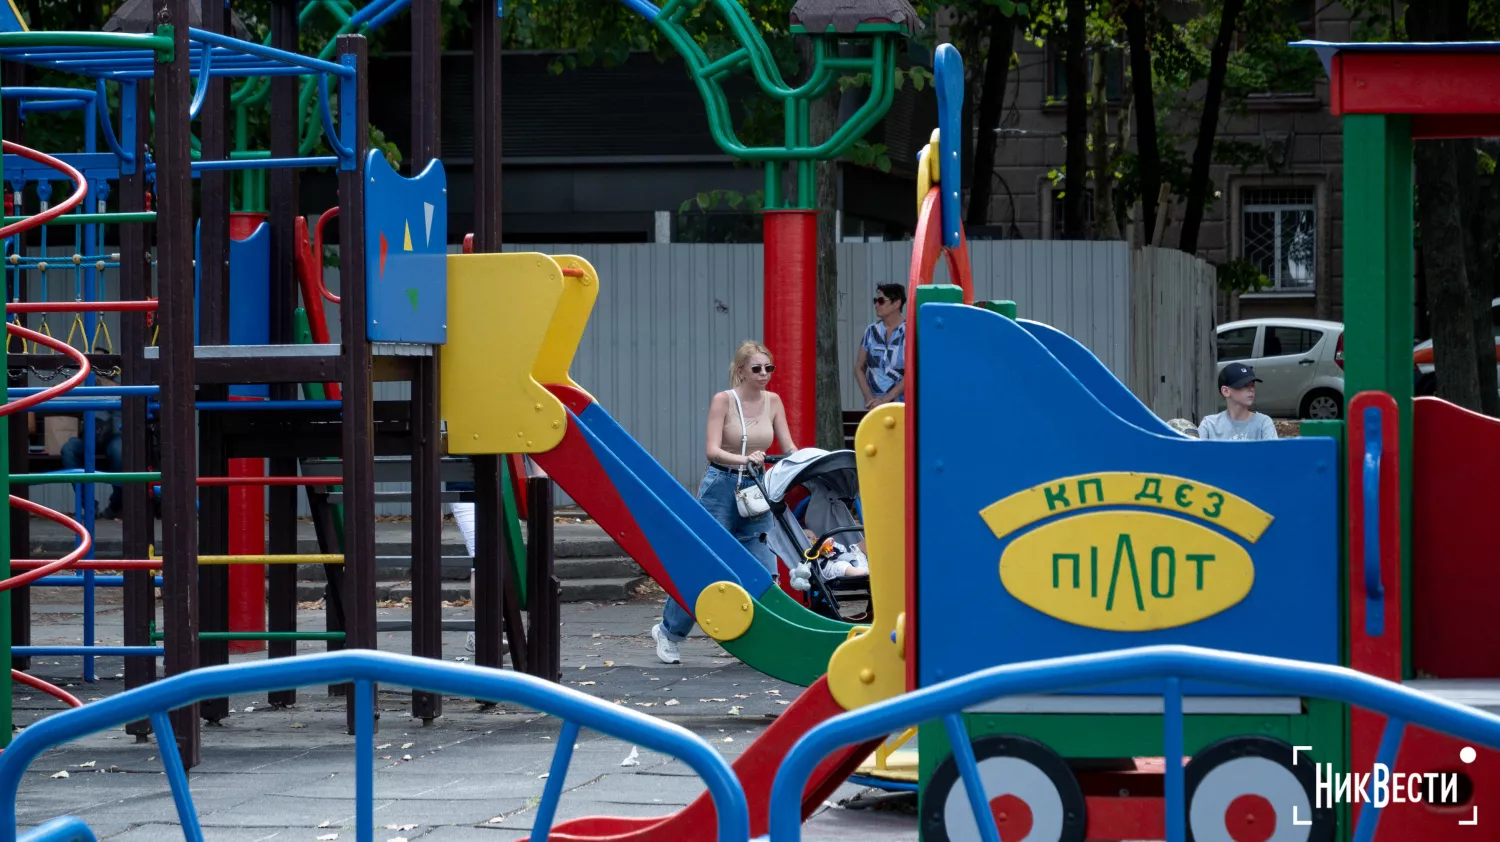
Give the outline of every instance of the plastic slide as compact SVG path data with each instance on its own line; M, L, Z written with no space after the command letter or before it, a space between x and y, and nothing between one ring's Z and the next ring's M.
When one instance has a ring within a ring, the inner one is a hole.
M540 466L681 605L700 619L730 654L771 677L803 686L813 685L825 672L834 650L847 639L853 626L818 615L791 599L774 583L769 572L587 394L570 386L549 386L568 408L568 426L561 443L550 451L533 455ZM729 607L728 618L702 616L700 598L707 591Z

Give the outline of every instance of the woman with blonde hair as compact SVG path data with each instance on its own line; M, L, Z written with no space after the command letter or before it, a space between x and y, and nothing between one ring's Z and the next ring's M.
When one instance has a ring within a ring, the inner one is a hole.
M741 514L736 496L738 489L757 487L752 472L763 467L767 450L775 440L785 454L795 452L784 405L778 395L766 389L775 369L769 350L757 342L744 341L736 351L729 367L730 389L716 394L711 401L705 433L705 447L708 463L697 497L708 512L746 547L774 577L777 573L777 560L763 536L772 528L772 516L768 511L748 518ZM662 621L651 628L659 659L666 663L680 663L678 646L694 626L693 616L669 596L664 606Z

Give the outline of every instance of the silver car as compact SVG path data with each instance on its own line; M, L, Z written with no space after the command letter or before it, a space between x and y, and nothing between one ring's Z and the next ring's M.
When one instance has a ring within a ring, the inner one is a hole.
M1339 322L1292 318L1259 318L1226 323L1216 329L1218 350L1216 372L1233 361L1252 366L1263 383L1257 384L1256 410L1274 418L1291 419L1340 419L1344 409L1343 325ZM1219 402L1221 410L1225 404L1221 396Z

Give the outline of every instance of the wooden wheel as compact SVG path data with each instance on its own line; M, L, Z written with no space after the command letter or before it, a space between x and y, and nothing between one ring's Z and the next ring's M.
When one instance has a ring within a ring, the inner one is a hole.
M978 772L1001 842L1084 842L1086 828L1085 799L1077 780L1061 757L1043 744L1027 738L1007 735L982 737L972 742ZM923 839L929 842L980 842L980 833L954 756L949 755L936 770L923 796Z
M1209 745L1193 757L1184 771L1189 842L1332 842L1336 825L1335 809L1327 805L1318 810L1315 794L1316 776L1314 760L1304 755L1292 766L1293 748L1280 740L1259 736L1231 737Z

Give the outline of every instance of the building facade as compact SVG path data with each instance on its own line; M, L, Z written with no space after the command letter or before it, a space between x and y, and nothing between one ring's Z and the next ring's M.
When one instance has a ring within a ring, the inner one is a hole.
M1222 108L1218 130L1219 139L1252 144L1265 152L1268 163L1246 168L1216 165L1210 170L1215 199L1207 206L1200 230L1198 256L1216 265L1239 258L1253 262L1271 280L1271 287L1256 293L1220 295L1219 320L1268 316L1342 319L1342 144L1340 120L1330 114L1327 78L1320 74L1309 89L1271 92L1250 97L1241 109ZM1020 66L1012 69L1001 126L990 212L991 223L1016 229L1022 238L1057 239L1062 235L1062 184L1049 175L1066 165L1066 78L1061 45L1027 42L1018 32L1015 43ZM1330 41L1351 40L1350 14L1336 4L1307 2L1300 26L1305 38ZM1158 103L1158 118L1163 130L1195 134L1197 115L1167 110ZM1184 198L1174 196L1165 210L1171 215L1160 244L1175 248L1180 241ZM1110 64L1106 99L1119 104L1128 58L1122 53ZM1110 108L1111 139L1119 120L1118 107ZM1194 147L1191 138L1181 152L1190 161ZM1131 231L1138 243L1150 238Z

